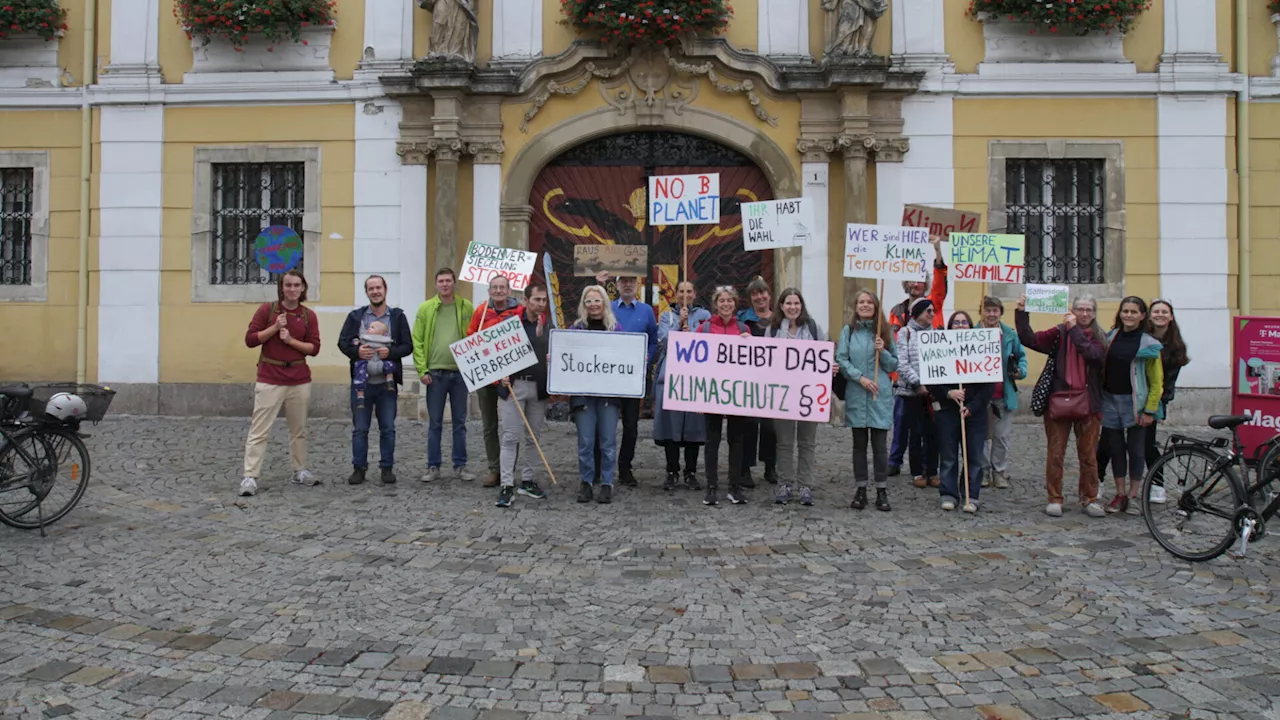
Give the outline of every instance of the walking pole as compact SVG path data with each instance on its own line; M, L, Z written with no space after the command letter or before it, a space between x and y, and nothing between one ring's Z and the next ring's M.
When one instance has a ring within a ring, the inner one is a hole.
M514 403L535 446L542 460L551 480L552 484L558 485L556 478L540 446L537 436L533 431L524 412L520 402L515 398L514 391L509 380L504 379L503 382L511 394L511 399Z
M960 423L961 429L961 439L962 461L964 469L964 507L967 508L971 506L969 490L969 483L970 479L967 452L967 432L965 419L963 415L964 402L960 403L961 411ZM962 382L958 389L964 390Z

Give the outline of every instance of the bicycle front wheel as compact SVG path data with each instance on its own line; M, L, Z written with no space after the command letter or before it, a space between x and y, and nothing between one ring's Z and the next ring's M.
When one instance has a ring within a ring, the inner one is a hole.
M1149 530L1158 543L1174 556L1187 561L1206 561L1218 557L1228 549L1236 539L1235 514L1245 503L1245 491L1234 465L1219 467L1222 457L1207 448L1191 445L1184 445L1175 448L1161 457L1145 475L1141 496L1143 515ZM1166 495L1166 503L1157 504L1150 502L1151 489L1157 479L1162 480Z
M71 430L62 428L42 428L22 437L35 438L38 442L28 441L22 446L27 453L18 459L25 465L27 456L34 456L37 451L43 454L37 457L38 473L27 472L28 481L24 483L11 483L0 487L0 521L20 529L32 529L56 522L68 514L82 498L87 488L91 469L88 451L81 439ZM0 467L4 467L4 459L0 459Z

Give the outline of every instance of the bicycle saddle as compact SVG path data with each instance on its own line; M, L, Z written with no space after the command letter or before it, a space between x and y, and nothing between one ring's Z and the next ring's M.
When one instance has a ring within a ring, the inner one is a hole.
M1253 419L1250 415L1215 415L1209 417L1207 425L1211 428L1216 429L1223 429L1234 428L1240 425L1248 423Z
M29 398L33 395L33 391L30 387L16 386L0 386L0 395L6 396L15 399L25 399Z

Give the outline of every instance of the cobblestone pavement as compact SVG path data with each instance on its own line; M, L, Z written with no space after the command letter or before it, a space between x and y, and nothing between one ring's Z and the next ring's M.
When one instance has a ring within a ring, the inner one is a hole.
M599 716L802 718L1276 718L1280 688L1280 574L1274 538L1251 548L1250 556L1194 566L1174 560L1151 542L1139 517L1043 516L1042 433L1036 425L1017 426L1014 489L986 492L978 516L941 513L935 494L894 478L891 513L850 510L849 439L844 431L821 427L816 507L774 506L763 482L748 506L702 507L697 493L660 491L661 454L641 440L638 489L621 489L612 506L574 503L571 425L552 424L546 446L563 482L544 502L519 497L511 510L494 508L496 491L451 479L424 486L423 425L400 424L400 484L347 486L349 426L336 420L312 422L312 465L325 483L309 489L288 483L284 427L275 427L261 493L243 501L234 495L246 422L241 420L124 418L92 428L93 483L81 505L45 538L0 527L0 714L27 717L236 717L537 718ZM480 450L479 427L471 427L471 448Z

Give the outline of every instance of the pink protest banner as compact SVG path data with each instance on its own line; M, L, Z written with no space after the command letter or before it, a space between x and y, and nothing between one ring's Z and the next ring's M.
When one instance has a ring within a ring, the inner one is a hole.
M663 407L670 410L827 423L830 416L832 375L835 347L831 342L677 332L668 337Z

